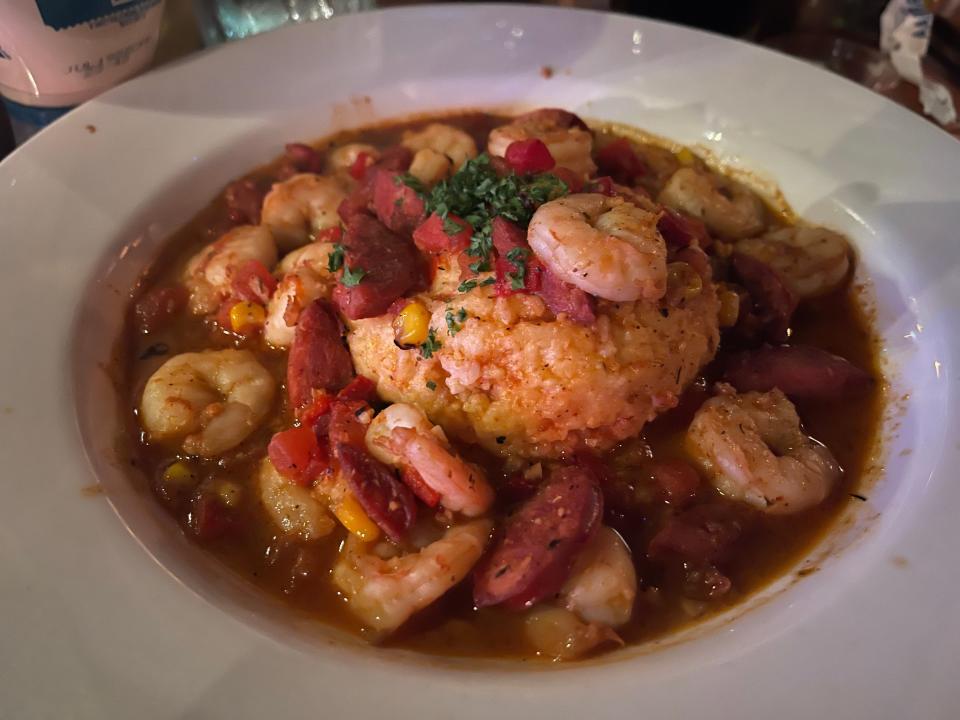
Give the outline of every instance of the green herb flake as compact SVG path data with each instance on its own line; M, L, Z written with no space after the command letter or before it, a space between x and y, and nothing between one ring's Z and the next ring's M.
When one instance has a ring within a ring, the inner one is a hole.
M394 177L394 182L397 186L404 185L410 188L421 197L427 196L428 191L421 181L410 173L402 173Z
M427 340L420 345L420 351L423 358L428 359L432 357L434 353L438 351L442 347L442 343L436 338L436 334L433 328L429 328L428 333Z
M462 282L458 287L458 292L465 293L470 291L478 286L478 281L471 279Z
M488 277L488 278L478 284L481 288L486 286L493 285L496 281L494 277Z
M444 233L449 236L454 236L466 229L462 225L448 217L443 219L442 224Z
M462 324L466 320L467 314L465 309L461 307L456 314L450 309L448 308L445 314L445 318L448 331L451 337L456 335L462 328Z
M428 380L425 384L428 389L432 391L436 391L437 385L433 380Z
M522 290L525 286L525 282L527 266L527 260L530 254L530 249L523 247L513 247L507 254L507 260L513 264L515 270L507 273L506 276L510 283L511 289L516 290Z
M361 268L351 268L344 264L343 267L343 272L340 280L343 285L347 287L353 287L357 285L361 282L362 278L366 276L367 272Z
M345 249L343 245L339 243L335 243L333 246L333 250L328 256L327 266L330 273L335 272L342 267L344 260L344 253Z

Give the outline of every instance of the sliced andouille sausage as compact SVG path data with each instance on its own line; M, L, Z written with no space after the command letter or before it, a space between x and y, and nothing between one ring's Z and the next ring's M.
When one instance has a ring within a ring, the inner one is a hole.
M798 345L784 346L766 346L731 356L726 364L725 377L739 392L756 391L765 392L778 388L792 399L811 400L835 400L868 389L874 382L870 375L847 360L817 347Z
M595 298L574 285L565 282L559 278L547 268L543 268L541 275L541 285L538 293L551 311L556 315L563 313L573 322L583 325L592 325L596 320L596 303Z
M501 535L475 574L474 601L478 608L501 604L511 609L524 609L557 592L567 578L577 553L591 537L599 526L603 511L602 496L597 479L592 472L582 467L571 466L557 469L535 495L524 503L506 522Z
M744 253L734 252L732 259L733 267L750 296L764 328L765 334L772 342L783 342L787 337L787 332L793 314L798 304L798 298L780 274L771 266Z
M320 299L314 301L301 312L289 354L287 370L287 387L291 404L295 408L299 408L311 402L314 389L335 393L350 382L354 374L351 356L344 343L341 324L330 304Z
M727 504L710 504L697 506L670 518L651 540L648 546L648 556L655 559L671 557L696 565L714 562L724 557L743 531L744 517Z
M395 542L401 542L416 519L416 500L410 489L398 479L392 470L372 456L363 448L352 444L340 443L334 446L334 454L337 459L340 474L368 516Z
M365 438L367 427L360 419L361 415L370 410L369 404L361 400L345 399L338 398L331 404L327 429L332 453L336 458L338 450L344 446L365 447Z
M266 191L258 186L252 179L233 181L224 191L224 197L226 205L230 213L230 217L239 224L259 225L260 221L261 210Z
M379 169L374 172L373 187L373 208L380 221L392 231L406 237L411 237L414 231L426 218L424 201L415 191L400 180L401 174Z
M342 314L351 320L376 316L385 313L393 302L410 290L424 283L426 271L425 262L411 240L397 235L371 216L359 214L352 217L346 227L343 240L344 250L344 273L351 272L354 277L353 284L346 285L343 277L334 289L333 300Z

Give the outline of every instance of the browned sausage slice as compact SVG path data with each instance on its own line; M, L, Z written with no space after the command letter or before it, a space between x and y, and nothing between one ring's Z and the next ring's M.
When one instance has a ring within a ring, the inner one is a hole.
M506 522L501 536L475 574L474 601L478 608L501 604L513 609L524 609L556 593L566 580L577 553L592 536L599 525L603 510L602 497L595 475L583 467L564 467L553 472L547 483L513 515Z
M399 179L400 174L386 170L378 169L373 180L373 206L378 218L390 230L405 237L410 237L415 229L426 219L425 204L418 194Z
M330 304L320 299L314 301L301 312L289 354L287 370L287 387L291 405L295 408L300 408L312 400L314 389L334 393L349 383L354 374L351 356L344 344L341 324Z
M596 314L595 310L596 302L593 297L574 285L565 282L545 267L541 276L541 286L538 293L552 312L556 315L565 314L572 322L583 325L592 325L596 320Z
M334 444L334 455L337 459L341 475L368 516L395 542L401 542L416 519L416 501L410 489L397 478L393 471L373 457L364 449L351 444Z
M392 303L408 291L425 282L426 269L424 260L410 238L401 237L390 230L373 217L361 213L350 217L343 239L345 272L349 269L356 279L358 271L362 271L359 280L348 286L341 280L334 289L333 300L345 317L352 319L358 319L376 316L385 313Z
M734 355L728 360L725 371L725 378L741 392L752 391L766 392L776 387L793 399L810 400L834 400L868 389L873 383L873 379L864 371L843 358L816 347L799 345L772 347L768 346Z

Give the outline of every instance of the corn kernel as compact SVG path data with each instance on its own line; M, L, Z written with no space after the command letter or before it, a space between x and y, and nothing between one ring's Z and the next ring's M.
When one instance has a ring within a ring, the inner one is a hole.
M164 470L163 477L164 484L174 487L184 487L192 485L196 483L197 478L193 471L192 467L186 462L182 461L176 461L170 465Z
M446 156L430 148L425 148L418 151L414 156L410 166L408 172L427 186L432 186L449 175L452 165L450 159Z
M373 542L379 537L380 531L378 526L370 519L354 496L347 493L333 509L334 514L345 528L364 542Z
M667 294L668 300L676 301L689 301L699 295L703 288L703 281L698 272L685 262L674 262L667 265Z
M246 301L242 301L233 305L230 309L229 314L231 327L234 332L240 332L249 327L258 327L263 325L265 321L265 310L263 306L259 304Z
M402 347L410 347L422 344L427 340L430 316L426 308L419 301L411 301L405 305L395 318L393 323L396 343Z
M688 148L684 147L675 153L676 158L682 165L687 166L693 165L695 161L695 156Z
M733 290L728 288L723 288L718 294L720 305L718 316L719 325L724 328L731 327L736 324L739 314L740 298L738 293Z

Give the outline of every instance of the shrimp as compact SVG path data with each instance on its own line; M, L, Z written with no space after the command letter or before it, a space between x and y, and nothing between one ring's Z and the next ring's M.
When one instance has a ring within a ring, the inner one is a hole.
M570 576L560 591L559 600L562 605L585 621L615 627L625 624L631 617L637 590L637 579L629 548L617 532L606 526L601 526L595 536L577 558Z
M821 227L796 226L779 229L760 237L741 240L735 246L737 251L753 256L777 270L802 300L826 294L840 286L847 277L850 267L851 250L848 241L840 234Z
M194 314L203 315L215 312L224 298L230 294L230 285L234 272L247 261L255 260L270 268L277 262L277 250L270 232L261 226L239 226L232 229L190 259L183 274L184 282L190 292L189 307Z
M716 173L691 167L683 167L675 172L661 191L658 197L660 203L674 209L682 211L703 221L711 232L732 239L751 237L763 231L766 226L766 215L763 203L755 193L741 183Z
M575 613L563 608L549 605L537 607L527 615L524 625L525 634L528 640L540 654L558 661L570 660L581 657L605 643L616 643L622 646L624 641L608 626L603 624L583 622Z
M261 503L270 519L288 535L298 537L306 542L326 536L336 527L336 523L328 514L324 503L316 497L312 490L293 483L280 475L269 458L264 458L257 472L256 480L259 486Z
M685 442L688 451L719 491L730 498L747 503L771 514L788 514L814 507L826 498L840 473L838 464L828 449L803 433L795 407L778 388L766 393L750 392L738 395L728 385L720 385L721 394L708 400L697 412L687 431Z
M432 123L422 130L416 131L407 131L403 136L401 144L415 153L414 162L421 151L428 150L448 158L454 171L459 170L466 161L477 156L477 147L472 137L464 131L449 125L438 123Z
M180 354L169 359L149 378L143 392L139 412L142 425L151 442L183 437L182 449L189 454L213 457L241 443L266 416L271 409L275 393L275 382L270 374L249 351L229 349Z
M468 517L477 517L488 511L493 502L494 494L481 469L459 458L452 450L441 428L433 425L418 407L402 403L395 403L378 414L367 429L366 444L370 453L380 461L397 468L409 468L415 470L426 484L440 496L440 503L448 510L462 513Z
M564 167L586 178L595 174L597 167L592 158L593 136L577 117L565 112L549 109L544 109L520 116L510 123L493 129L489 134L487 149L490 155L503 157L508 147L514 142L535 139L541 140L547 147L558 166Z
M638 207L622 198L593 194L575 194L545 203L536 210L529 225L528 241L534 253L558 277L595 296L618 302L642 299L654 301L663 297L667 286L666 245L657 228L659 214Z
M338 208L347 195L342 183L335 178L302 173L274 185L264 200L260 220L272 233L279 248L285 252L308 243L312 233L336 226L340 223Z
M282 276L268 304L264 329L264 339L273 346L280 348L288 347L292 342L300 313L309 303L318 298L329 298L335 285L335 276L329 271L329 256L335 250L333 242L313 242L286 255L281 262L278 269Z
M414 614L428 606L461 581L478 561L489 539L493 523L488 519L479 519L448 528L442 537L416 552L384 559L373 553L371 545L352 535L348 537L332 573L333 583L345 594L352 612L371 628L384 633L393 631Z
M352 143L332 149L327 159L327 167L332 172L348 172L353 166L357 159L361 154L365 154L374 162L378 160L380 156L379 151L372 145L361 143Z

